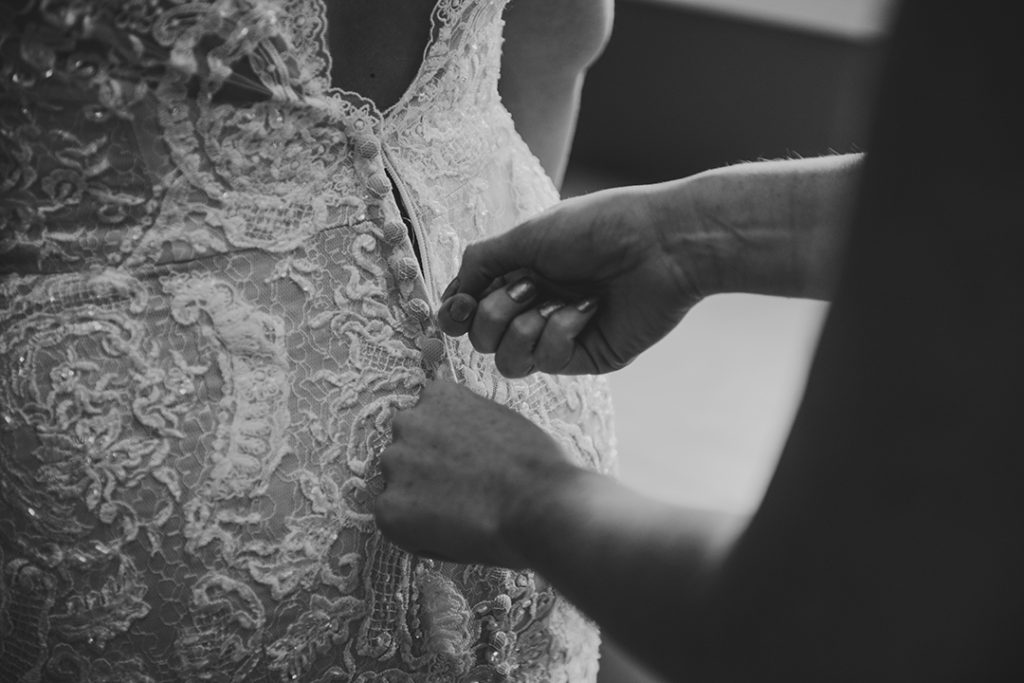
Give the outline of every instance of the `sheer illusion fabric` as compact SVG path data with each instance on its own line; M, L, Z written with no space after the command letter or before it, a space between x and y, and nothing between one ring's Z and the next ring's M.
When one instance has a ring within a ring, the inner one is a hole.
M464 341L440 336L431 314L467 243L502 231L556 201L557 191L516 132L498 94L503 0L439 0L420 71L398 103L383 113L357 94L332 89L321 0L7 0L0 3L0 290L0 679L7 681L290 681L401 682L594 680L598 639L593 626L530 572L417 560L380 538L372 522L372 501L380 486L377 462L394 410L411 405L429 377L448 376L525 414L553 434L581 465L607 472L615 459L606 386L594 377L505 380Z

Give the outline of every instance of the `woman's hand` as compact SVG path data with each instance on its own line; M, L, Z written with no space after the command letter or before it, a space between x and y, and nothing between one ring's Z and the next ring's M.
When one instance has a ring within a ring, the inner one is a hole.
M450 382L438 381L426 386L415 408L399 412L392 422L393 442L381 455L380 465L387 486L375 501L376 520L383 534L409 551L458 562L476 562L508 567L522 567L528 564L516 542L525 518L534 518L532 509L549 495L558 500L565 498L563 491L573 487L583 471L571 464L557 443L536 425L505 407Z
M499 237L469 246L457 277L443 294L438 323L450 336L468 333L476 350L494 354L497 368L508 377L520 377L535 371L562 374L593 374L618 370L668 333L696 303L709 294L729 292L822 298L829 297L844 243L846 208L857 186L861 155L850 155L740 164L665 183L608 190L567 200Z
M685 218L686 212L677 205L672 215L659 209L658 195L667 189L656 186L608 190L564 201L552 209L498 237L468 247L459 274L444 294L438 320L443 330L452 336L468 333L476 350L494 354L497 368L508 377L522 377L534 371L564 374L600 374L621 368L670 331L703 295L695 284L699 263L687 264L688 258L678 252L679 237L667 237L672 225Z

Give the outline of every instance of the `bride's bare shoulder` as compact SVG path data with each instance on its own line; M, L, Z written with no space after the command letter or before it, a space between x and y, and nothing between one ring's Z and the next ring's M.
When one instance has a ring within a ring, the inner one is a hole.
M510 0L505 11L505 29L506 49L512 48L524 59L545 64L548 69L579 71L586 69L602 52L611 34L614 10L614 0Z
M516 128L556 184L560 183L565 170L577 114L582 80L588 68L602 52L610 36L613 17L613 0L509 0L504 16L505 22L499 90L503 101L512 116Z

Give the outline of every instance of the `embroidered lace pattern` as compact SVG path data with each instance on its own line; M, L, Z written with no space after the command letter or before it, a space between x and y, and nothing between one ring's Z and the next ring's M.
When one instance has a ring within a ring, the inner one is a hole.
M402 100L383 114L359 95L331 89L322 0L0 0L0 520L0 680L144 683L162 681L289 681L371 683L478 681L584 682L596 675L597 632L533 573L417 560L377 535L370 510L379 485L376 457L388 442L392 412L413 402L429 376L450 376L532 418L565 444L582 465L608 472L615 464L607 391L601 379L537 377L509 382L463 341L442 338L430 315L466 244L510 227L554 202L558 194L514 129L497 91L504 0L438 0L421 69ZM395 197L401 197L418 239L420 259L413 249Z

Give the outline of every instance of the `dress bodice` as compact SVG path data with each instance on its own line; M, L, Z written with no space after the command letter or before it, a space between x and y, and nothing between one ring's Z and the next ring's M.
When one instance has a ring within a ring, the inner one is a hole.
M582 465L608 471L615 459L606 387L599 379L538 377L508 382L464 341L441 337L431 314L467 243L507 229L557 200L557 192L516 131L498 95L503 0L438 0L421 69L399 102L382 113L360 95L331 88L322 0L3 0L0 49L0 668L15 681L587 681L595 676L597 639L593 627L532 573L415 559L383 540L373 526L372 501L379 484L377 455L388 442L390 415L413 402L429 377L449 376L545 426Z

